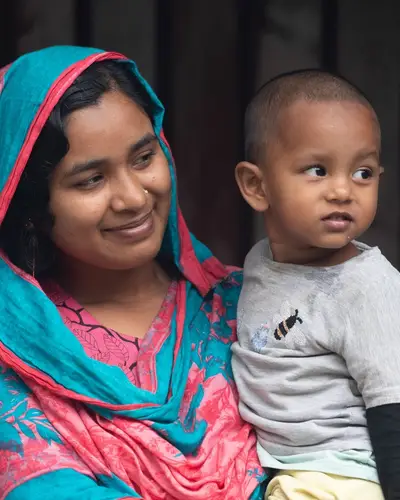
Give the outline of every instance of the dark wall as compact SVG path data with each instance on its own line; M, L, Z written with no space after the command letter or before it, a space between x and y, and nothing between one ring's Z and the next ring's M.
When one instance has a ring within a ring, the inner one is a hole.
M10 62L19 54L52 44L76 43L120 51L137 61L143 74L155 88L166 105L166 134L171 143L177 164L179 193L183 211L192 231L226 262L240 264L252 242L262 236L260 221L249 211L240 197L233 178L234 165L242 156L242 119L246 102L261 83L280 72L306 67L323 67L341 73L362 88L372 100L381 119L383 134L383 160L386 168L378 217L365 239L369 242L378 244L393 263L400 264L399 223L400 219L398 190L400 186L398 162L400 63L398 26L400 19L400 3L395 0L368 2L364 0L211 0L196 1L178 0L67 0L58 3L51 0L3 0L0 4L0 66Z

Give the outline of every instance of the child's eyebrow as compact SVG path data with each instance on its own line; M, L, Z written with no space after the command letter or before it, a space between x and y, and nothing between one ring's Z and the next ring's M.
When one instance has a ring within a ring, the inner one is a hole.
M378 150L363 150L365 151L361 151L356 155L356 159L361 160L363 160L371 158L378 160L379 160L379 154Z

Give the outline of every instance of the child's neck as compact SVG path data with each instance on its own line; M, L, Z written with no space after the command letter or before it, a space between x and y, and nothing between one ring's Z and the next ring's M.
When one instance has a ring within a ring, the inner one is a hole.
M273 258L276 262L317 267L329 267L341 264L358 255L359 251L355 245L351 242L339 249L331 249L315 248L311 247L307 248L298 248L290 247L284 244L275 243L271 241L270 246Z

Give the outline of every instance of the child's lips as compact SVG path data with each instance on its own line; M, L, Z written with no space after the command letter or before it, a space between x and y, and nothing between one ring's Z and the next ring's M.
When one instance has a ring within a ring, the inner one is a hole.
M353 217L347 212L333 212L326 216L321 219L323 223L327 229L333 232L343 232L347 230L354 221Z

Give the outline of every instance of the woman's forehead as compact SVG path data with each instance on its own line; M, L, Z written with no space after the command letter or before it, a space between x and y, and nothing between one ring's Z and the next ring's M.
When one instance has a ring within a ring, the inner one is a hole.
M107 92L102 98L98 104L81 109L72 113L67 121L66 132L71 154L79 155L102 155L120 150L122 145L129 148L147 134L154 134L152 124L148 116L129 98L119 92Z

